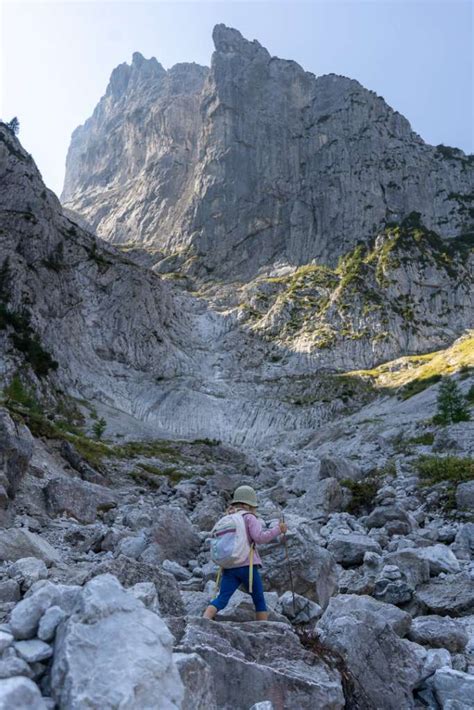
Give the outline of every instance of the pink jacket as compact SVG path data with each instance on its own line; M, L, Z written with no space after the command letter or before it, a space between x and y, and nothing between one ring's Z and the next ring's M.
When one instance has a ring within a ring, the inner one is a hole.
M268 543L280 535L280 527L278 525L268 530L263 530L263 523L259 520L251 513L246 513L244 517L246 525L249 542L260 543ZM262 565L261 559L255 546L254 557L254 564ZM248 565L251 563L248 556L244 565Z

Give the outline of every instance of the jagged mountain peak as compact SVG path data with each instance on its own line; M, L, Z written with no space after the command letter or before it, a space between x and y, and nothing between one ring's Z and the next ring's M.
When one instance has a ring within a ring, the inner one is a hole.
M301 266L313 260L332 266L359 241L369 242L388 222L401 221L412 212L420 212L423 223L446 239L470 232L473 217L464 207L474 182L474 164L459 151L435 148L424 143L401 114L355 80L333 74L315 77L294 62L272 57L257 41L246 40L238 30L218 24L213 33L215 48L210 69L183 63L139 86L140 90L124 93L119 107L102 100L92 118L73 137L68 155L63 203L83 217L102 237L116 243L131 243L156 250L168 258L179 255L187 270L203 279L246 280L276 265Z

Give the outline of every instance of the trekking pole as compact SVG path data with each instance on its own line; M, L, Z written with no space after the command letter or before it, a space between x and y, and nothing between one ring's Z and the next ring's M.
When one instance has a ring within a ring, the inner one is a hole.
M286 536L285 532L282 537L283 537L283 541L285 549L285 554L288 567L289 576L292 595L293 609L294 617L296 617L296 605L294 588L292 570L289 557L288 545ZM281 511L281 522L285 522L284 515Z

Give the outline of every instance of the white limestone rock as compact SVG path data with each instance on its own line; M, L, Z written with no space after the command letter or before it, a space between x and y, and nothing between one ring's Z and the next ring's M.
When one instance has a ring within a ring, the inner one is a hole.
M5 679L0 679L0 710L47 710L47 706L44 701L37 685L31 680L23 676L19 675L14 677Z
M183 699L183 685L172 657L172 636L158 615L146 609L142 603L123 589L117 579L110 575L101 575L88 582L82 591L80 608L57 630L54 659L51 673L53 697L63 710L74 710L85 705L93 707L110 707L125 706L131 710L151 710L156 707L157 697L163 710L179 710Z

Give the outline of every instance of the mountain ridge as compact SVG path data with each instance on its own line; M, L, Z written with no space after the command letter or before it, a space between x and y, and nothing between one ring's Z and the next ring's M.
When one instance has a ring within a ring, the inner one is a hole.
M100 236L115 243L130 244L162 252L160 258L179 257L182 271L206 279L250 279L280 263L298 267L315 259L331 267L360 240L369 241L387 222L400 221L414 210L420 212L425 225L447 239L472 231L472 212L466 202L474 184L474 162L457 149L429 146L412 130L409 122L382 99L355 80L332 74L316 77L292 61L272 57L257 41L249 42L237 31L219 24L214 31L215 50L209 69L182 63L179 78L171 87L169 81L152 82L141 92L138 85L127 103L127 111L116 111L102 98L95 113L74 137L68 154L63 204L81 215ZM188 72L192 91L183 81Z

